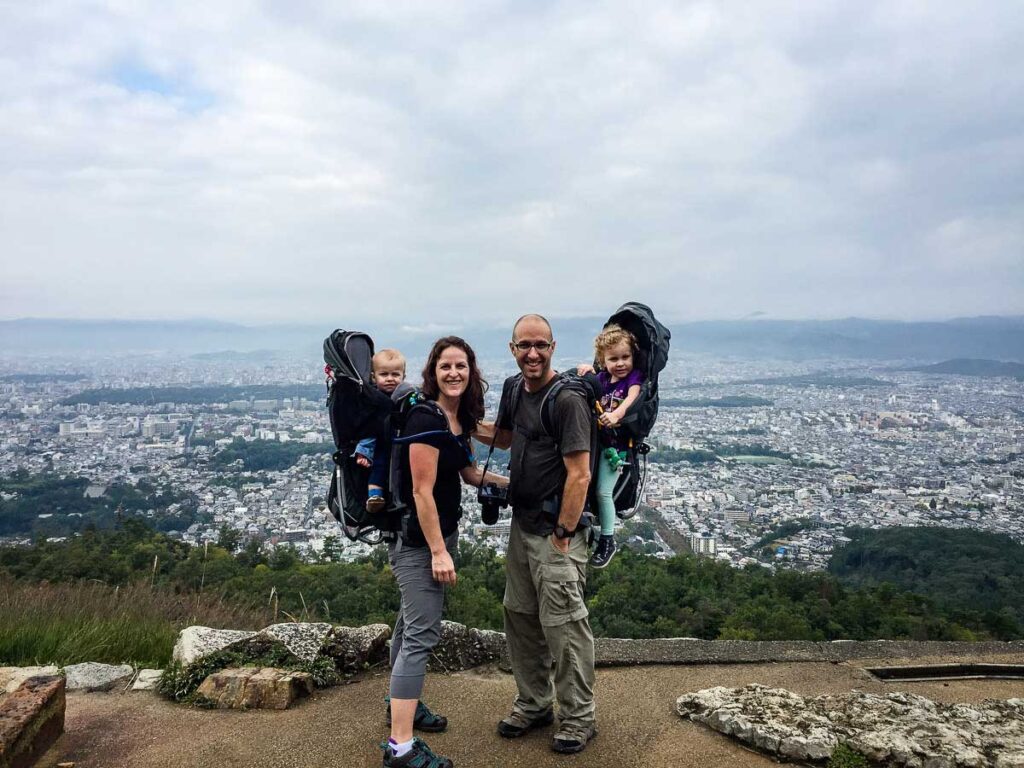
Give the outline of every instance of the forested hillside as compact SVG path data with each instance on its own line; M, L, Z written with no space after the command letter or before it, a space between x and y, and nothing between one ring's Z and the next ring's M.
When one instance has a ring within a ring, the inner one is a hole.
M999 627L1004 624L1007 632L1018 633L1024 620L1024 547L1007 536L977 531L940 528L921 528L855 529L848 532L853 541L833 556L829 570L841 580L851 585L871 588L884 583L930 596L948 617L969 626L986 625L999 634Z
M741 571L714 561L684 555L662 560L625 551L605 570L590 573L587 595L595 635L636 638L686 636L714 639L806 640L867 639L967 640L989 638L1012 639L1021 637L1021 625L1013 613L1001 609L964 611L934 593L928 598L889 584L847 585L834 574L771 570L754 566ZM31 603L36 616L47 616L45 591L28 600L21 593L39 584L124 587L131 585L137 606L145 609L148 623L169 595L191 596L197 606L210 600L242 612L269 611L280 620L324 620L351 625L393 620L399 596L381 548L361 563L332 562L338 549L328 544L322 562L303 563L289 547L265 550L255 541L241 546L236 534L224 530L220 544L193 549L147 528L138 520L127 520L119 531L88 531L66 542L41 543L33 547L0 549L0 626L19 627L19 659L33 656L25 637L29 621L20 605ZM475 627L501 629L502 623L503 561L486 548L462 545L457 562L459 581L447 596L446 617ZM165 619L166 654L175 630L189 621L177 610ZM5 646L4 631L0 631L0 662L13 662L14 650ZM53 598L67 604L66 589ZM856 572L848 567L844 579Z

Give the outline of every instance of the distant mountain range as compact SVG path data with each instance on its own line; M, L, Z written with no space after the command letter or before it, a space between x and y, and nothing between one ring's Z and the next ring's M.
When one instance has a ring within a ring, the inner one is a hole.
M964 357L1024 361L1024 316L963 318L939 322L903 322L852 318L837 320L774 320L702 321L671 325L674 351L723 357L790 359L829 358L938 361ZM0 322L0 353L37 355L103 353L115 355L161 353L201 355L205 357L270 355L276 352L319 356L323 339L333 328L327 325L281 325L257 327L214 321L143 321L26 319ZM423 355L433 339L449 331L466 337L484 358L504 355L511 327L468 325L447 330L435 327L422 331L406 326L368 326L363 329L373 333L379 346L394 346ZM559 358L585 359L592 354L592 340L605 318L560 319L554 322Z
M961 375L981 377L1011 377L1024 380L1024 364L1013 362L1005 362L993 360L965 358L942 361L936 364L912 367L905 370L932 374Z

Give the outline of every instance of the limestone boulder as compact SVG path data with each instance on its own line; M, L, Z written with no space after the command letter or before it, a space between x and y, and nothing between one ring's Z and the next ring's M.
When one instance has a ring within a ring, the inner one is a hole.
M321 645L321 653L332 659L337 670L343 674L349 675L359 671L366 667L385 662L387 658L387 642L392 632L387 624L374 624L360 627L333 626Z
M118 686L125 687L134 675L134 668L130 665L112 665L93 662L86 662L65 667L64 671L67 681L67 691L108 691Z
M440 639L432 654L429 664L432 670L446 672L460 671L501 661L507 654L505 634L495 631L470 628L456 622L442 621Z
M196 691L198 695L219 709L288 709L297 699L310 695L314 688L311 674L271 668L235 668L222 670L208 676Z
M156 669L144 669L140 670L132 686L132 691L151 690L156 689L164 670Z
M328 623L314 623L293 622L272 625L262 630L258 635L267 637L284 645L287 650L302 661L309 663L314 661L320 654L325 642L334 627Z
M221 650L254 636L256 632L250 631L217 629L200 626L190 626L180 632L172 653L174 660L186 666L210 654Z
M855 691L840 695L807 698L786 690L752 685L735 689L719 687L681 696L677 701L678 714L709 727L783 760L820 762L826 760L838 744L845 743L876 765L939 768L1010 768L1024 765L1024 700L985 701L980 704L941 704L917 695L893 692L884 696Z
M60 673L57 666L29 666L27 667L0 667L0 692L11 693L21 686L24 681L30 677L41 676L56 676Z

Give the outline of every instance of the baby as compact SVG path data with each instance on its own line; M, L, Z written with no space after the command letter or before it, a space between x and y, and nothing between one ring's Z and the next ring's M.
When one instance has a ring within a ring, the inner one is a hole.
M389 465L390 441L387 434L378 437L366 439L359 442L354 453L357 463L363 467L371 468L368 489L367 512L374 513L383 511L386 501L384 493ZM382 349L373 356L372 363L373 378L377 389L391 397L404 380L406 375L406 360L400 352L394 349Z

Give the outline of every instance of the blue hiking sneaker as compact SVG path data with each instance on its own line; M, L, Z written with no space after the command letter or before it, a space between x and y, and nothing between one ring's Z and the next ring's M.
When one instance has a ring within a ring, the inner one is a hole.
M383 751L383 767L388 768L454 768L454 764L450 759L436 755L425 742L418 738L414 738L411 750L400 757L395 755L388 741L384 741L380 746Z
M448 722L446 717L432 712L422 701L418 701L413 724L414 729L425 732L434 733L444 732L447 728ZM385 696L385 702L387 706L386 719L387 725L390 726L392 722L390 702L390 696Z

